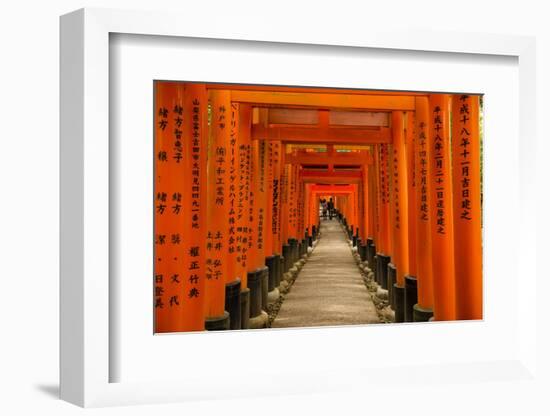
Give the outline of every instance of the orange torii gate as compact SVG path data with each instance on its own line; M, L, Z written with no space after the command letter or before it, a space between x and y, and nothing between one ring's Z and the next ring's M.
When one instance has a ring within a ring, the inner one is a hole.
M206 315L206 329L210 330L219 329L229 329L230 325L229 314L225 309L225 298L226 284L232 282L234 278L229 272L229 214L230 210L229 191L229 177L230 173L229 164L229 157L231 134L231 110L230 94L226 91L209 91L209 100L212 110L212 117L207 161L208 167L207 190L207 213L208 217L206 243L206 282L205 293ZM233 266L230 273L234 272Z
M475 95L350 93L329 93L321 89L231 86L157 81L155 85L155 252L154 295L156 332L249 328L263 325L267 303L275 294L283 270L281 262L285 257L290 267L316 235L319 224L318 198L322 195L332 195L363 261L376 270L378 285L389 290L397 321L449 320L482 318L481 175L479 115L481 98ZM347 109L378 111L372 116L378 125L341 127L339 120ZM289 150L292 143L326 144L326 152ZM334 152L337 143L368 145L370 149ZM303 120L292 125L292 117Z
M406 156L407 178L407 185L408 231L408 244L409 254L408 273L405 277L404 310L404 320L407 322L413 322L414 306L418 301L417 274L417 222L416 218L417 208L416 203L417 171L417 167L415 163L415 142L416 138L415 123L415 113L411 111L406 113L405 126L405 140Z
M391 260L393 243L393 236L390 232L390 200L389 145L384 144L375 147L375 171L377 195L378 227L378 240L375 245L377 250L376 254L375 273L377 283L383 288L387 290L390 286L388 283L388 266Z
M408 221L408 200L407 196L408 190L407 184L408 178L405 131L405 114L401 112L392 112L392 130L394 134L392 143L389 163L390 189L390 218L389 222L393 241L393 257L388 268L388 286L391 302L394 307L396 322L403 322L405 318L405 277L409 272L409 242L407 237L409 232Z
M428 321L433 315L433 272L431 258L424 253L432 253L431 233L430 194L429 181L431 174L429 162L432 149L429 145L430 130L429 109L429 102L428 97L416 97L416 118L414 152L414 164L416 176L416 212L412 222L416 223L416 250L417 302L413 307L413 321Z
M242 283L246 276L243 276L242 260L241 256L242 248L239 238L240 233L238 225L243 213L244 207L243 194L242 189L244 176L240 166L240 149L241 141L239 137L240 109L240 105L235 103L230 103L230 109L229 122L230 132L229 145L227 153L228 163L228 182L225 184L228 189L228 210L227 217L228 225L227 260L227 271L225 291L225 310L229 313L230 321L229 323L230 329L241 329L243 321L241 299Z
M352 195L357 193L358 189L356 184L326 184L310 183L306 185L310 188L311 197L308 199L312 205L310 209L314 210L316 213L315 218L315 223L311 223L317 227L319 224L319 201L322 196L332 197L336 206L339 211L346 212L351 216L353 212L352 206ZM349 230L347 234L351 234Z
M429 161L430 214L432 219L431 223L433 284L434 292L434 320L456 320L455 272L454 265L453 215L452 194L450 124L450 114L451 96L442 94L430 95L429 104L430 135L427 140L431 151Z
M280 207L280 161L281 143L277 141L268 141L267 174L267 191L266 214L265 253L265 264L268 269L268 293L266 303L273 303L278 299L279 295L278 287L280 283L281 275L281 266L280 259L281 255L280 232L280 217L279 213Z
M156 126L155 159L157 168L155 187L155 270L154 278L155 312L155 332L171 332L205 330L205 248L207 223L206 208L206 151L208 144L207 90L204 84L156 83Z
M479 119L480 96L468 95L454 95L452 99L453 141L452 145L453 163L452 172L453 184L454 254L456 259L455 263L456 319L482 319L483 302L482 297L482 249L481 198L482 194L481 183L481 149Z

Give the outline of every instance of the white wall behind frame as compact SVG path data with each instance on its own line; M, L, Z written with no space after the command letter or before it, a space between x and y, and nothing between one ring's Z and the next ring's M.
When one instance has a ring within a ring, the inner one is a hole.
M84 6L177 10L193 14L216 13L234 20L236 31L240 29L239 21L279 21L283 27L309 23L324 27L328 34L353 26L423 27L427 29L492 33L505 33L537 36L537 62L538 118L536 128L540 133L537 150L539 162L531 181L537 184L538 242L533 248L541 262L550 250L547 237L550 230L546 213L550 211L547 189L550 165L545 162L550 150L549 142L544 134L546 120L541 116L550 112L546 98L550 92L550 30L547 23L546 3L535 0L512 2L467 0L457 7L451 2L429 1L356 2L278 1L275 8L259 2L233 1L185 2L170 0L90 0L86 1L62 0L48 1L23 0L4 3L0 15L3 62L0 72L3 81L0 109L3 133L0 172L4 197L0 205L1 261L6 295L0 303L4 341L0 347L0 367L4 376L0 382L0 388L3 393L0 408L3 414L81 414L81 409L55 399L58 380L58 71L58 16ZM240 415L256 413L260 407L267 416L298 410L326 414L364 414L365 410L387 412L390 402L395 413L407 411L413 414L441 414L443 408L447 415L482 414L548 414L548 404L541 398L548 393L548 310L542 301L550 289L545 271L541 266L538 285L539 309L535 318L539 321L538 335L540 355L537 368L544 381L535 383L502 382L477 384L433 385L426 401L424 388L403 390L398 386L377 393L377 400L366 401L367 391L360 392L227 400L166 405L159 408L146 406L97 409L94 413L105 415L148 415L158 410L175 413ZM41 103L41 109L32 114L32 119L40 134L22 130L31 120L27 111L31 98ZM26 152L22 147L16 137L24 137ZM33 247L32 258L23 247ZM22 169L23 162L29 169Z

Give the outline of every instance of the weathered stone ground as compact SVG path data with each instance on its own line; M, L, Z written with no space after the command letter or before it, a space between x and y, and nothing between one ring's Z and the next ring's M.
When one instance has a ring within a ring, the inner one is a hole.
M320 232L322 236L309 258L294 280L290 282L289 290L273 306L271 313L269 325L274 328L324 326L352 324L367 324L383 322L373 302L373 298L367 289L365 280L351 251L346 234L337 219L330 221L322 221Z

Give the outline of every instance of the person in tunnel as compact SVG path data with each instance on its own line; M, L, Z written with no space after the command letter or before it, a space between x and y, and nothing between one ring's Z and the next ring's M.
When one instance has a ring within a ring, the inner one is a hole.
M329 199L328 206L328 210L329 220L332 220L332 218L334 214L334 203L332 197Z

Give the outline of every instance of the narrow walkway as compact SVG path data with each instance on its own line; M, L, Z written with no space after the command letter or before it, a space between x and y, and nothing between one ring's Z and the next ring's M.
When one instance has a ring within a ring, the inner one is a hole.
M287 295L276 318L272 324L272 328L323 326L376 323L380 322L374 305L369 295L350 250L345 234L337 220L321 221L321 228L322 237L307 262L302 269L290 291Z

